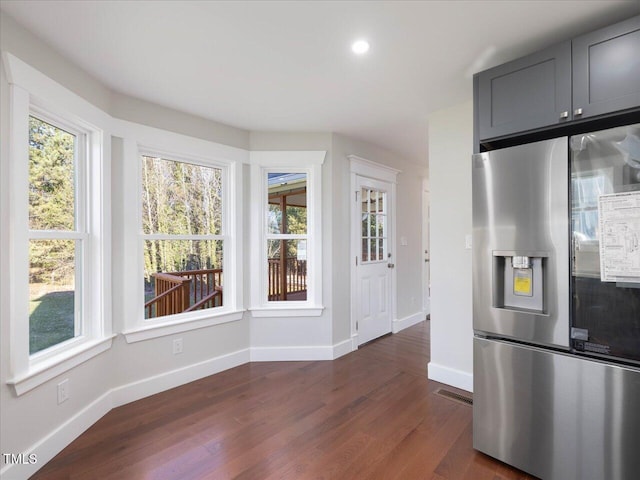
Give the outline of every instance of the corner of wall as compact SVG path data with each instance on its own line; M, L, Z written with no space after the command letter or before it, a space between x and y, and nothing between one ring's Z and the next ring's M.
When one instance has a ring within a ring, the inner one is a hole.
M472 232L471 211L471 160L473 140L473 107L471 101L434 113L429 120L429 162L431 207L430 211L431 283L431 362L429 366L429 378L466 389L472 389L473 353L471 251L465 247L465 236Z

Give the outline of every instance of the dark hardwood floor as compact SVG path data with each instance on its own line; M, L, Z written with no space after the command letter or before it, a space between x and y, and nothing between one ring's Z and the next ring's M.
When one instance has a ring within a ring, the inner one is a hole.
M42 479L259 479L485 479L527 479L531 477L472 449L472 407L435 393L442 385L426 379L426 365L429 359L429 322L423 322L397 334L384 337L334 361L249 363L112 410L40 470L33 478Z

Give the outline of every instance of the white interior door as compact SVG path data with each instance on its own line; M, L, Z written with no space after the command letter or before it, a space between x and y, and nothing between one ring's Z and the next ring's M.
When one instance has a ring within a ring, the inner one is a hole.
M356 295L356 322L359 345L391 332L392 322L392 270L394 266L392 251L391 184L383 181L356 176L356 212L354 230L357 238Z

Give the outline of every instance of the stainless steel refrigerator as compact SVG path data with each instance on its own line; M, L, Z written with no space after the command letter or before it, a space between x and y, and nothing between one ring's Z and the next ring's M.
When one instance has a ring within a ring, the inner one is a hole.
M638 479L640 468L640 124L568 137L559 138L473 155L473 283L474 381L473 443L476 449L543 479Z

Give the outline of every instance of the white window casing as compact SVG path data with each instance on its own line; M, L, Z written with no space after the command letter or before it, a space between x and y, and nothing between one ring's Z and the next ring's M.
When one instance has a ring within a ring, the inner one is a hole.
M128 343L136 342L238 320L243 317L242 274L242 249L236 240L242 236L242 226L240 214L242 210L242 164L247 160L245 151L178 134L127 122L119 122L121 130L116 134L123 137L124 174L122 187L125 205L129 207L123 213L125 239L123 255L127 258L123 278L123 308L126 313L123 335ZM187 312L148 319L144 318L144 279L143 242L149 239L178 239L172 235L150 235L142 233L142 206L141 155L221 169L223 173L222 230L221 235L208 235L202 240L222 240L224 244L223 264L224 284L224 302L222 307Z
M20 395L110 348L113 337L111 327L111 286L110 143L111 117L12 55L4 52L3 58L10 86L9 127L8 205L2 205L9 210L9 254L7 258L9 273L10 378L8 382ZM79 260L81 282L76 293L82 312L78 336L33 354L29 355L29 239L52 239L56 238L80 241L82 254ZM79 210L78 223L74 231L30 231L28 198L29 180L29 115L50 121L53 125L71 130L79 141L78 182L76 188L76 203Z
M293 317L320 316L324 308L322 304L322 234L321 187L322 167L327 151L254 151L250 153L251 173L251 255L250 259L251 271L251 280L250 284L251 298L250 310L253 317ZM285 237L293 239L298 236L292 234L279 236L268 233L266 215L268 200L268 188L267 177L269 173L305 173L307 181L307 233L303 236L307 243L307 299L300 301L268 301L267 239Z

